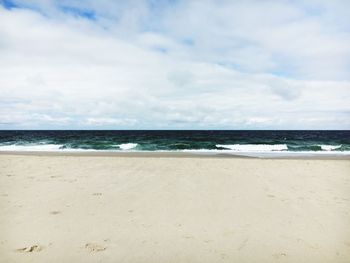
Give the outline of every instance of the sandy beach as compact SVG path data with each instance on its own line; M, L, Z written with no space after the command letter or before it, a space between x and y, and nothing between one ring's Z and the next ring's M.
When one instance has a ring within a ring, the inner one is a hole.
M70 154L64 155L32 154L20 155L0 154L0 261L5 263L24 262L175 262L308 262L350 262L350 160L284 159L222 158L200 158L185 156L180 158L169 156L107 156Z

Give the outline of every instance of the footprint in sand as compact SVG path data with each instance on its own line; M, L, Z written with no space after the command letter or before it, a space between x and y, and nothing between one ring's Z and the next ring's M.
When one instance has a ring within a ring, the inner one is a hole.
M39 252L44 249L43 248L43 247L39 245L32 245L32 246L20 248L15 250L18 252L22 252L27 253L35 252Z
M55 215L60 214L62 212L60 211L51 211L50 214Z
M184 235L186 236L182 236L182 238L187 239L193 239L194 237L190 235Z
M276 259L280 259L281 257L285 257L288 255L285 253L279 253L271 255Z
M247 243L249 240L249 238L246 238L240 245L237 249L237 250L241 250L246 247Z
M107 247L103 246L93 243L87 243L86 245L85 243L85 248L90 252L100 252L106 250L106 248Z

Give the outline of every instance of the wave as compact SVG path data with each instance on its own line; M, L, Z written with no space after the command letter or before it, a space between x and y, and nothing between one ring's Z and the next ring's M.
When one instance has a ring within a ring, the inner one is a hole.
M116 145L117 146L121 149L124 150L130 150L135 148L139 145L136 143L126 143L122 144Z
M338 149L342 147L342 145L320 145L321 149L325 151L332 151Z
M343 145L319 144L291 144L293 145L285 144L210 144L194 145L182 143L174 143L166 145L163 145L159 143L154 144L144 143L140 144L134 143L108 144L98 145L92 143L86 144L72 144L68 143L64 144L55 144L51 142L43 142L41 141L36 144L32 142L25 143L17 142L17 144L0 144L0 151L35 151L68 152L85 152L89 151L96 152L120 152L124 151L145 152L185 152L209 154L264 155L281 156L325 154L326 155L350 155L349 147Z
M190 149L188 150L181 150L181 152L192 153L196 154L215 155L220 154L231 155L242 156L263 158L266 157L294 157L315 156L350 156L350 151L286 151L263 151L257 152L249 151L251 152L245 151L238 151L226 149L227 150L211 149Z
M0 145L0 151L55 151L62 150L64 146L65 145L51 144L47 144L29 145L19 145L13 144L11 145Z
M287 151L289 147L285 144L241 144L223 145L219 144L215 146L218 148L225 149L226 149L239 152L261 152L280 151Z
M60 144L26 144L22 145L16 144L12 144L8 145L0 145L0 151L99 151L99 149L80 148L79 147L75 148L71 148L66 145ZM136 143L123 143L125 144L113 145L118 148L112 149L100 149L100 151L111 151L126 150L130 150L135 148L139 145Z

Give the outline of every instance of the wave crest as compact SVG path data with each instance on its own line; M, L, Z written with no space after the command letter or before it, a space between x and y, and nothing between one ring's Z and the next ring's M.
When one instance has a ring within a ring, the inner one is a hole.
M215 146L218 148L222 148L227 149L234 151L241 152L261 152L280 151L284 151L288 150L288 148L286 144L277 144L273 145L267 144L242 144L224 145L219 144Z
M48 144L30 145L18 145L12 144L14 145L1 145L0 147L0 151L57 151L62 149L63 145L53 144Z
M342 145L320 145L321 149L325 151L330 151L338 149L342 147Z
M120 149L125 150L130 150L136 148L138 144L136 143L123 143L125 144L121 144L117 145Z

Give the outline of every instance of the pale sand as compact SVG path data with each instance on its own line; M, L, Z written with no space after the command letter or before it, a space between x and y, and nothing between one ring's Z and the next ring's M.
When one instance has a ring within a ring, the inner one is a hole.
M56 262L192 262L282 262L311 263L350 262L350 160L284 160L221 158L175 158L103 156L79 156L11 155L1 154L0 159L0 263L35 262L41 263Z

